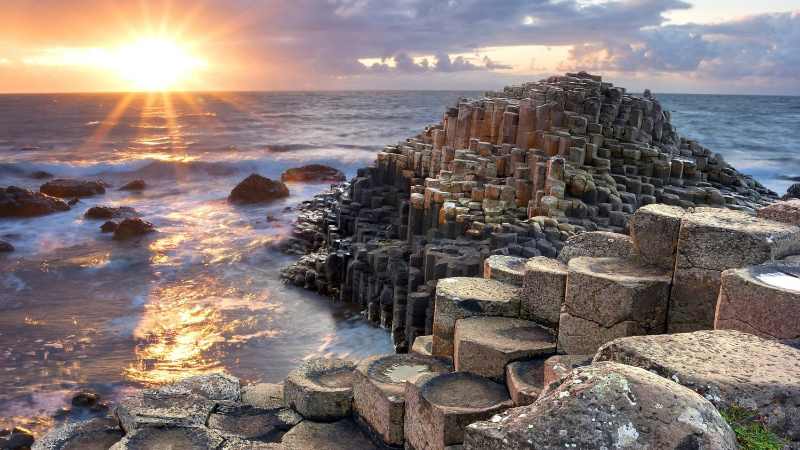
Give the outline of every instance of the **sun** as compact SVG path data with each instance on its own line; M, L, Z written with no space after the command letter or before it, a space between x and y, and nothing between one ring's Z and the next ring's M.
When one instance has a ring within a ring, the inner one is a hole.
M120 76L130 84L132 89L144 91L165 91L180 88L195 77L198 70L206 64L203 60L191 54L187 47L172 39L160 37L149 37L138 39L128 44L121 46L116 53L114 65Z

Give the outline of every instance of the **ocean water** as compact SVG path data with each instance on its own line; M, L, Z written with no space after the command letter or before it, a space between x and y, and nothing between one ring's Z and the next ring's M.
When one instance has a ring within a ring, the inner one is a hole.
M105 195L81 200L71 211L30 219L0 219L0 239L12 242L17 252L0 256L0 428L19 423L39 430L52 424L51 414L67 404L73 392L89 388L112 400L135 387L160 384L180 377L223 370L247 381L276 382L304 358L328 354L357 358L392 350L387 333L361 321L357 311L281 283L277 271L291 260L270 247L289 231L294 212L284 210L324 189L324 185L292 184L290 198L267 205L235 207L225 201L233 186L252 171L276 179L284 169L310 163L330 164L352 176L357 168L371 163L378 149L418 133L425 125L440 120L443 110L467 92L336 92L332 93L254 93L147 95L102 94L86 95L0 95L0 186L14 185L35 189L43 182L29 176L40 169L59 177L100 178L116 186L141 177L149 186L141 194L110 189ZM795 133L800 123L800 98L675 95L659 95L680 131L723 155L739 169L754 175L770 188L782 193L800 172ZM139 243L117 243L98 230L101 222L83 219L85 209L98 204L133 207L160 230L157 234ZM277 222L266 221L267 214L280 218Z

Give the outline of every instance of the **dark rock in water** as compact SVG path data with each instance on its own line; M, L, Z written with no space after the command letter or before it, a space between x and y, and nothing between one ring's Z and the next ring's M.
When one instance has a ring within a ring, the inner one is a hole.
M291 168L285 171L281 176L281 181L286 182L339 182L347 180L345 176L341 171L325 165L317 164L312 164L296 168Z
M257 174L252 174L241 182L232 190L228 200L233 203L252 203L267 202L282 198L289 196L289 191L287 187L284 183L272 180L261 176Z
M71 403L73 406L80 407L92 407L98 404L100 398L98 394L91 392L79 392L72 398Z
M788 188L786 193L782 198L783 200L787 200L791 199L800 198L800 183L794 183Z
M114 232L113 239L118 240L124 240L130 238L144 235L156 231L152 223L146 221L139 218L129 218L120 222Z
M7 252L13 252L15 249L13 245L9 243L4 241L0 241L0 253Z
M86 197L105 193L105 183L98 181L70 180L69 179L56 179L43 184L40 188L40 192L49 195L62 198L81 197Z
M103 233L115 232L118 227L117 223L113 221L106 221L100 228Z
M119 188L119 190L136 191L144 190L146 188L146 184L144 180L138 179L130 182Z
M71 199L67 202L69 206L73 206L80 202L79 198L76 197Z
M267 215L266 218L267 221L270 222L275 222L279 221L279 219L272 215Z
M30 177L34 179L44 179L51 178L54 176L48 172L44 171L35 171L30 174Z
M29 449L34 442L34 437L30 430L20 427L13 427L15 428L8 433L4 433L4 435L0 435L0 449L7 450L24 450Z
M132 208L123 206L121 207L99 206L95 206L86 211L84 216L89 219L101 219L124 218L132 218L137 216L137 212Z
M13 186L10 186L4 189L0 188L0 217L29 217L47 214L60 211L66 211L70 209L69 205L62 200L42 193L39 193Z

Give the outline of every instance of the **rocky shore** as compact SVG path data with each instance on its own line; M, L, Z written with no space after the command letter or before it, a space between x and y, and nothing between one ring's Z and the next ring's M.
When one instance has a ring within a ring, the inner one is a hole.
M355 178L304 203L291 237L281 244L284 251L303 255L282 273L289 282L364 308L366 318L390 331L398 352L355 361L313 358L290 373L283 384L245 385L225 374L193 378L136 394L114 406L111 417L66 424L33 444L38 449L88 448L341 449L403 448L416 450L575 449L800 449L800 201L784 201L695 141L680 137L654 95L633 96L593 75L578 72L510 88L447 109L442 122L378 154L374 167L362 169Z

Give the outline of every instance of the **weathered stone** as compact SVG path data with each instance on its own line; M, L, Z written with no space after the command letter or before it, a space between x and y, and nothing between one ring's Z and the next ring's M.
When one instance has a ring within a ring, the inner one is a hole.
M220 450L292 450L280 443L271 443L256 441L233 437L227 436Z
M43 184L39 189L41 193L54 197L65 198L73 198L88 197L105 193L105 184L100 181L91 181L62 179L55 179Z
M446 446L462 444L464 437L464 430L467 425L479 420L484 420L501 411L513 406L505 386L474 374L460 372L443 374L426 374L406 384L405 435L410 448L417 450L443 450Z
M653 265L670 270L674 269L675 259L681 220L685 212L681 207L658 204L652 204L639 208L630 221L632 242L637 254L644 263Z
M415 339L412 347L411 352L424 356L432 356L432 345L433 339L432 335L427 335L423 336L419 336Z
M284 384L284 396L285 404L294 409L306 419L317 421L333 421L349 416L352 410L354 368L354 363L348 360L327 358L317 358L306 361L297 368L290 372Z
M565 297L566 282L568 270L566 265L555 259L544 257L533 257L526 262L525 271L521 294L521 306L520 317L527 320L531 320L557 330L561 307Z
M352 420L344 419L331 423L321 423L305 420L284 435L281 441L281 446L287 450L377 450L377 448Z
M275 409L263 409L232 402L226 402L216 405L207 422L207 426L225 435L231 435L246 439L272 440L278 437L282 428Z
M624 258L631 257L634 253L633 240L628 236L623 234L599 231L578 234L567 239L563 248L559 254L558 259L562 262L566 264L573 258L585 256L596 257L611 257Z
M153 224L139 218L129 218L120 222L114 230L113 239L118 240L125 240L145 235L156 231L156 230Z
M0 217L30 217L70 210L69 205L61 199L44 194L12 186L5 188L0 188Z
M439 280L437 284L433 324L433 355L452 357L454 349L453 336L456 319L476 316L493 316L518 317L520 309L519 289L511 285L492 280L476 278L454 277Z
M800 227L753 217L738 211L713 208L697 208L683 216L680 230L674 277L670 300L668 324L669 333L712 328L722 270L758 264L795 253L800 253Z
M33 450L106 450L123 438L123 433L116 420L104 418L96 418L88 420L67 423L50 431L44 436L36 440L31 448Z
M781 201L773 203L757 210L757 216L761 218L789 224L794 225L800 225L800 199L793 199L786 201Z
M249 385L241 387L241 403L258 408L264 408L268 409L281 408L285 405L284 401L283 384L261 383Z
M613 363L599 363L574 370L557 388L546 391L533 405L511 409L487 421L473 423L466 428L464 450L493 450L501 448L551 450L567 448L588 449L634 448L671 449L700 449L733 450L738 448L734 433L712 404L691 390L639 368Z
M228 200L233 203L242 203L240 204L267 202L290 196L287 186L283 183L269 179L256 174L251 174L234 188L229 195Z
M346 177L341 171L329 166L318 164L311 164L296 168L291 168L286 170L281 176L281 182L308 182L317 183L330 182L332 183L345 181Z
M401 445L403 441L403 425L405 406L405 383L423 374L449 372L453 368L445 359L421 356L416 354L372 356L358 364L354 383L354 407L358 417L368 426L381 441L389 445Z
M505 381L505 366L512 361L532 358L555 353L556 345L554 336L534 322L519 319L499 317L473 317L456 320L454 340L455 344L454 359L455 369L460 372L468 372L499 381Z
M145 181L141 179L136 179L138 180L133 180L120 187L119 190L124 191L140 191L145 189L146 185Z
M218 449L223 443L225 438L217 432L204 427L172 427L166 426L140 429L127 433L124 438L112 446L109 450L141 450L182 449Z
M598 351L594 361L613 361L643 368L681 384L699 393L721 410L735 405L757 411L766 425L778 434L791 440L795 446L800 445L800 405L797 401L800 396L800 350L752 335L732 330L710 330L689 333L655 336L641 336L618 339L607 344Z
M515 406L521 406L528 405L536 401L541 393L545 385L544 378L544 364L546 360L542 358L531 359L533 360L511 362L506 367L506 385Z
M136 217L137 213L133 208L124 206L120 207L100 206L95 206L90 208L85 212L84 217L91 219L100 219L102 220L116 218L129 218Z
M174 393L178 394L187 393L198 395L211 400L228 401L236 402L240 400L241 396L239 379L230 375L223 373L213 373L206 375L201 375L184 378L172 384L163 387L159 390L164 393Z
M580 257L570 260L565 299L559 324L558 343L559 352L571 354L592 354L603 344L618 337L645 334L658 334L666 331L666 318L669 295L670 277L668 272L654 266L641 266L633 259Z
M559 383L576 368L591 364L593 355L556 355L548 358L544 361L543 370L543 386L548 386L552 383Z
M498 255L493 255L484 260L484 269L483 274L484 278L496 280L518 286L522 285L525 269L526 259L512 256Z
M143 390L121 401L114 409L114 414L118 419L123 430L128 434L140 428L155 427L191 427L204 426L216 402L197 395L185 392L165 392L158 390Z

